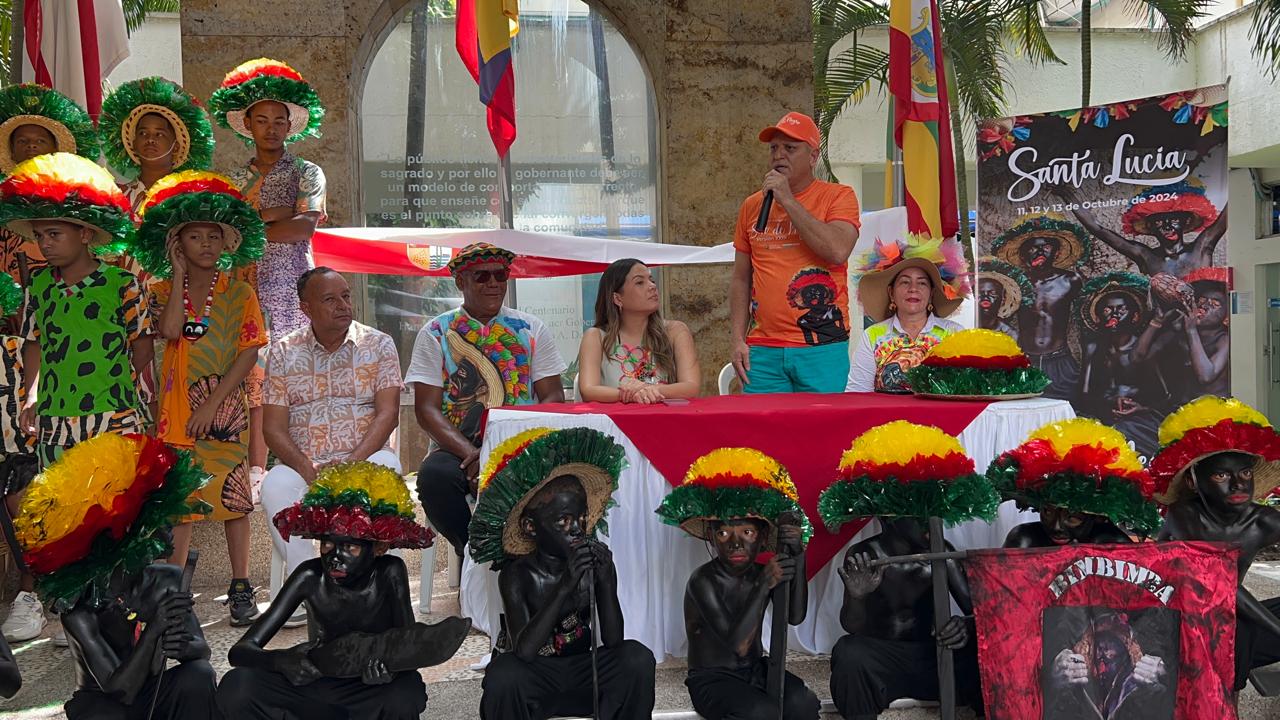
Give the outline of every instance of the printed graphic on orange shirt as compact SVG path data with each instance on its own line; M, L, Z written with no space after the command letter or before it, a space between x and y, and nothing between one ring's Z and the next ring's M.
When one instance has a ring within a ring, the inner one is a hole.
M796 321L807 345L817 345L848 340L849 334L844 316L837 304L839 288L829 272L819 267L806 267L793 276L787 290L787 301L790 306L804 312Z

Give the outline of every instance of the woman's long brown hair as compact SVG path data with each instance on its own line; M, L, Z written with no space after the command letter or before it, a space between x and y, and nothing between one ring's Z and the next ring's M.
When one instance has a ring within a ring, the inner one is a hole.
M618 343L621 323L620 308L613 302L613 295L621 291L631 270L642 262L637 259L627 258L612 262L602 273L595 305L595 328L600 329L603 335L603 351L606 358L611 357L614 348ZM642 344L649 352L653 361L669 382L676 382L677 372L673 345L667 333L660 310L655 310L648 318Z

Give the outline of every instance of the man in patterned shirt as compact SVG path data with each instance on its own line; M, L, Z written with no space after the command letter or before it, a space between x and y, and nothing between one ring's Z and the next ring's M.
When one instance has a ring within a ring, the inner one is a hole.
M263 419L267 445L280 461L265 477L260 495L263 509L269 518L301 499L321 468L336 462L366 460L400 471L400 461L390 446L390 437L397 427L401 386L398 353L390 336L353 320L350 288L346 280L331 268L319 267L304 273L297 282L297 293L310 324L273 341L267 349L263 407ZM298 538L286 541L272 525L272 540L286 561L287 572L291 574L302 562L317 555L312 541ZM303 621L301 616L292 619L290 625Z

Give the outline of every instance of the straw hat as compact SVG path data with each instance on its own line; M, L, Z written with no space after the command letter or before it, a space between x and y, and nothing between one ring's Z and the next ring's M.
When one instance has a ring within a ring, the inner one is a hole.
M1128 299L1144 317L1147 314L1150 282L1146 277L1130 272L1114 271L1090 280L1086 283L1074 302L1079 319L1086 328L1092 331L1099 330L1103 324L1098 308L1105 297L1118 294Z
M0 173L9 174L17 164L11 153L11 136L22 125L36 125L50 132L55 141L55 152L75 153L96 162L99 154L99 139L92 120L86 111L64 94L41 85L28 83L6 87L0 91Z
M1056 240L1059 248L1053 263L1054 268L1068 270L1087 259L1090 251L1089 237L1084 228L1056 213L1045 213L1032 216L1000 235L992 245L992 254L1009 265L1020 268L1025 264L1021 256L1022 244L1033 238L1046 238Z
M214 144L211 124L206 112L194 97L177 84L161 76L143 78L122 84L104 100L98 122L104 153L112 170L125 177L136 177L140 171L142 160L133 147L134 136L139 120L150 113L166 118L174 132L175 143L171 153L174 172L192 169L202 170L210 168Z
M172 269L168 254L169 248L184 226L191 223L207 223L219 225L224 235L224 249L218 265L224 269L239 267L253 263L262 256L266 241L265 226L258 213L243 198L229 179L215 173L197 170L187 170L166 176L155 183L148 191L139 210L143 222L130 237L130 252L148 273L161 277L171 277Z
M1003 320L1011 317L1024 307L1030 307L1034 301L1035 293L1034 288L1021 270L992 256L986 256L978 260L978 281L989 279L1000 284L1004 292L1004 297L996 315Z
M252 106L263 101L274 101L283 104L288 110L290 126L285 142L295 142L308 136L317 137L325 111L316 92L300 73L281 61L265 58L259 58L242 63L227 74L218 89L213 92L209 100L210 109L218 124L232 130L247 142L252 143L252 134L246 122Z
M960 306L970 289L969 271L960 243L955 239L924 241L910 236L905 242L897 241L883 242L877 239L873 248L858 260L858 298L866 314L878 322L889 318L889 288L901 272L912 267L920 268L928 275L932 286L931 304L935 315L946 318Z
M1254 471L1254 499L1261 502L1280 484L1280 436L1262 414L1237 399L1212 396L1203 396L1186 404L1166 417L1160 426L1158 438L1161 448L1149 466L1156 483L1155 499L1163 505L1170 505L1193 493L1185 481L1187 472L1197 463L1213 455L1228 452L1250 455L1259 459Z

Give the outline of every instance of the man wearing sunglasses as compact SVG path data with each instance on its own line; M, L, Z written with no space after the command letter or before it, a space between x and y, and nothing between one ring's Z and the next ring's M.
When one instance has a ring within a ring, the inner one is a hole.
M465 497L476 493L481 437L481 419L486 408L504 405L522 405L565 401L560 376L567 367L545 325L537 318L504 305L513 253L486 243L476 243L461 249L447 265L463 298L462 306L430 320L418 334L405 380L414 390L416 420L431 438L431 446L419 470L417 485L420 500L431 524L461 555L467 542L471 513Z

